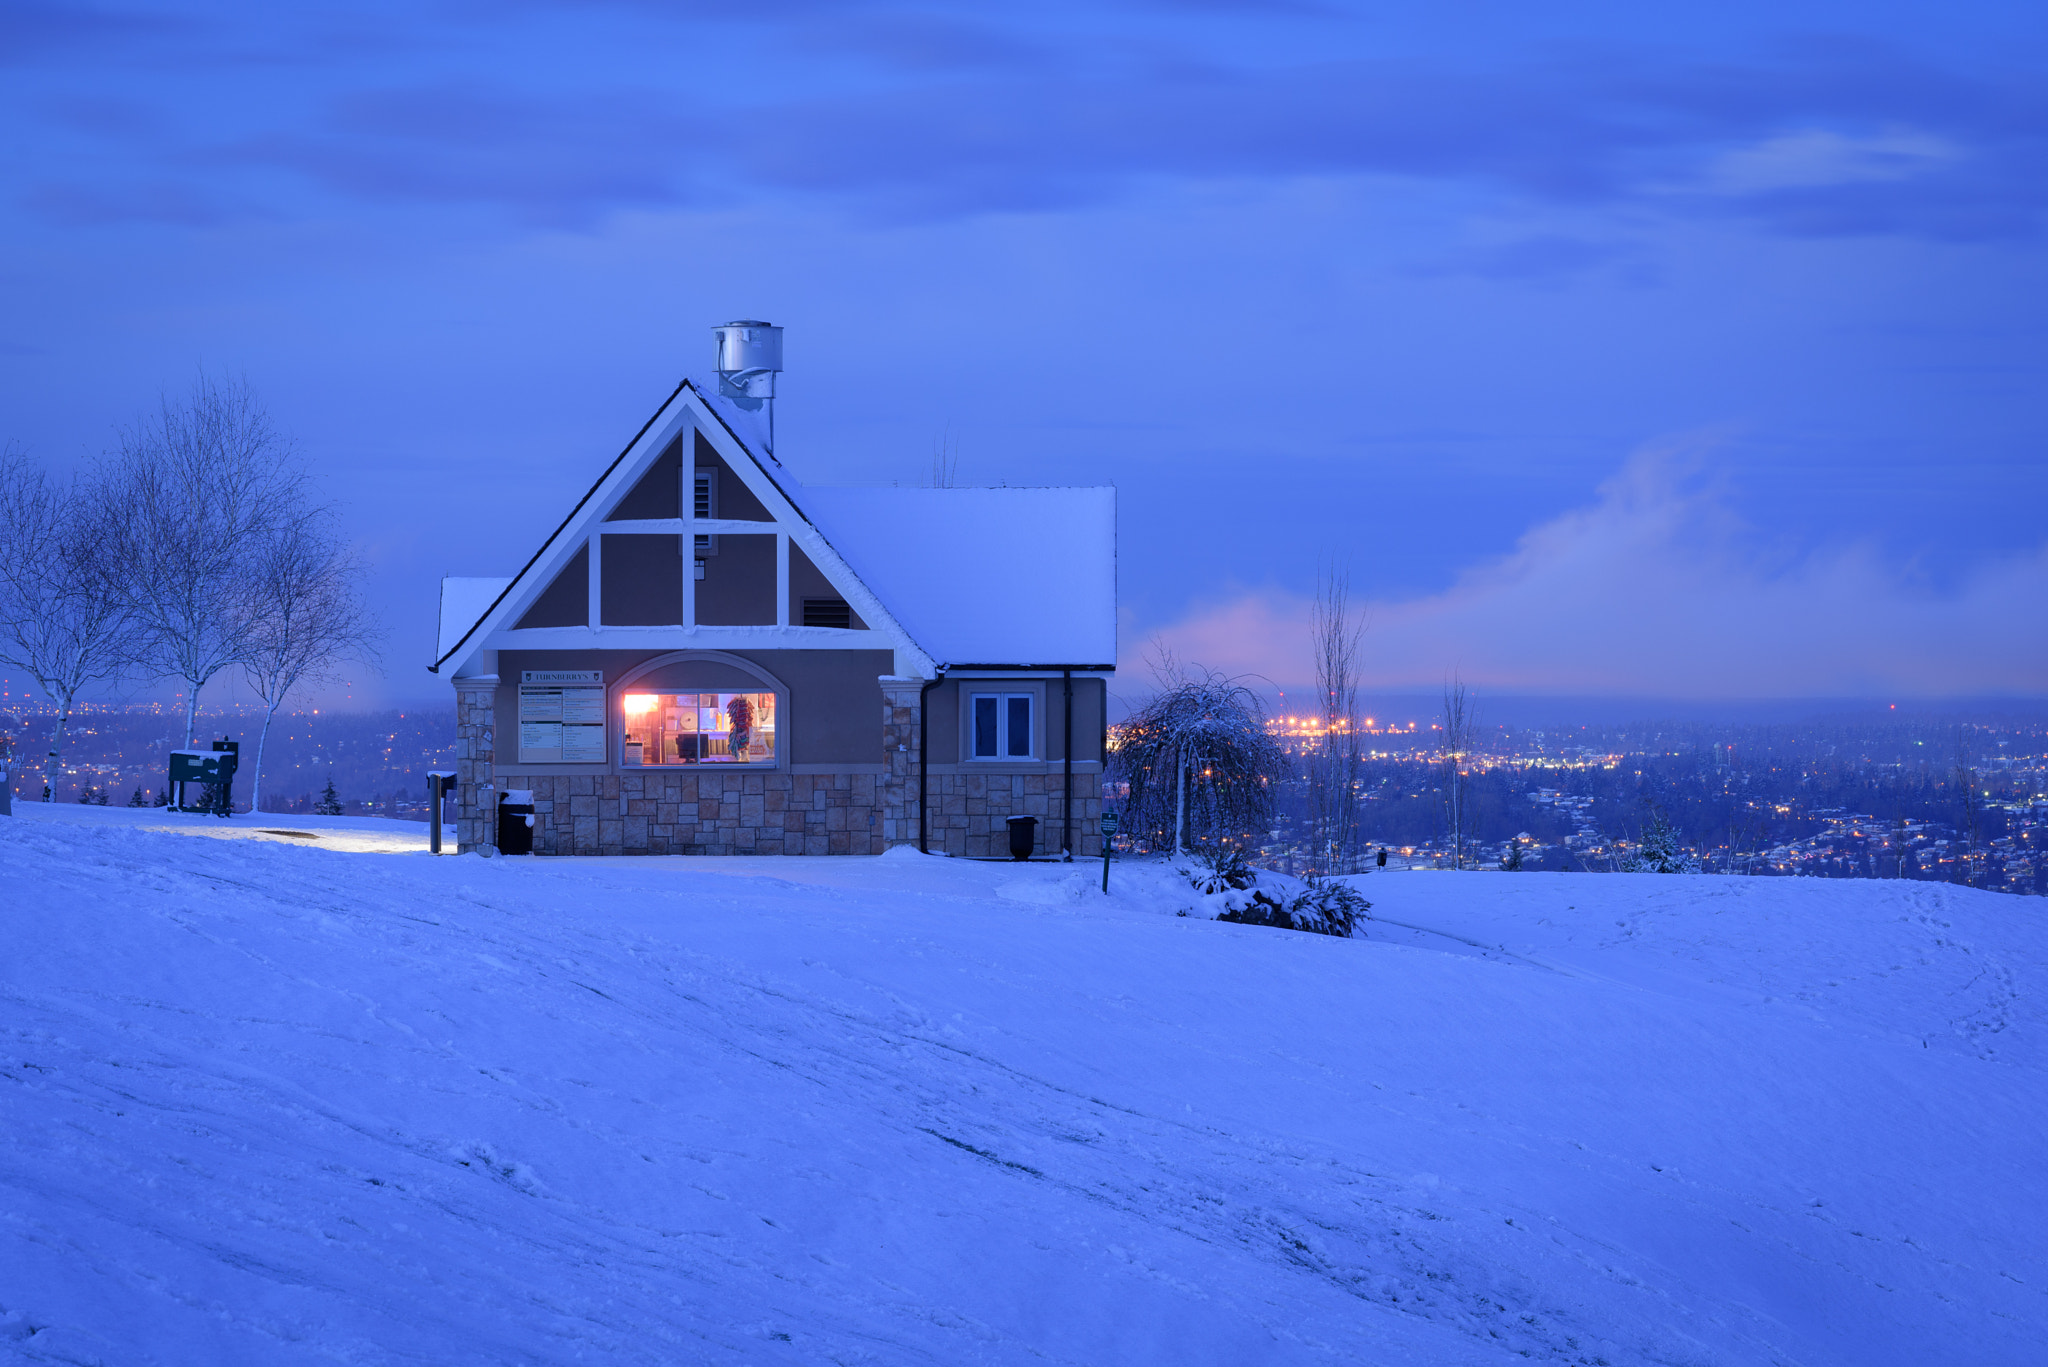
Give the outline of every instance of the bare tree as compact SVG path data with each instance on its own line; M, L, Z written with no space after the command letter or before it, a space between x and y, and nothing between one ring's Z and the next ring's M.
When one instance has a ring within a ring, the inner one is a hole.
M1349 603L1349 577L1332 566L1321 572L1311 618L1311 642L1318 688L1320 736L1305 768L1312 850L1311 859L1324 872L1347 872L1355 852L1356 787L1360 755L1357 697L1357 656L1364 625Z
M374 626L363 608L358 589L361 570L330 531L325 517L290 520L261 539L252 558L252 626L242 672L266 707L250 775L249 811L259 811L263 756L271 723L284 700L300 684L331 681L339 665L346 660L374 661Z
M929 484L933 488L955 488L959 458L957 441L952 437L948 426L934 443Z
M252 659L261 602L251 560L268 538L315 515L303 499L304 474L245 381L217 381L202 375L187 398L162 401L158 414L122 434L120 449L102 478L97 520L112 561L123 571L115 582L144 639L144 661L161 676L179 678L187 689L182 743L191 746L199 692L221 670Z
M1967 734L1964 727L1958 726L1956 731L1955 764L1952 773L1952 783L1960 803L1959 835L1963 837L1964 849L1959 869L1966 885L1975 886L1977 852L1980 840L1982 819L1978 788L1979 778L1972 764Z
M1462 869L1466 821L1463 764L1472 745L1476 727L1476 711L1472 705L1465 685L1454 676L1444 693L1443 754L1450 834L1454 869Z
M1124 807L1126 830L1156 847L1170 840L1175 851L1187 848L1191 831L1205 844L1249 843L1270 826L1272 808L1271 781L1284 771L1285 758L1266 731L1264 708L1250 688L1205 669L1184 669L1162 656L1171 684L1120 726L1111 759L1113 776L1131 786Z
M59 709L44 767L43 801L52 801L64 734L81 690L119 674L133 657L133 626L118 595L107 591L107 550L94 536L94 523L87 513L89 494L78 486L60 487L11 448L0 460L0 660L26 674Z

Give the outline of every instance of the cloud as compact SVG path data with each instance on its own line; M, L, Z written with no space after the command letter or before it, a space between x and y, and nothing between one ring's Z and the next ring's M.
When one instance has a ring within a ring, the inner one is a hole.
M10 0L0 7L0 65L20 65L47 60L66 51L84 51L98 61L132 46L197 32L200 26L184 18L84 5L39 3L34 0Z
M1639 452L1600 490L1597 502L1529 530L1511 554L1471 569L1446 591L1419 599L1372 602L1364 648L1367 679L1373 688L1430 688L1455 671L1470 682L1509 691L1711 698L1959 696L1993 693L2048 693L2048 634L2039 630L2039 604L2048 601L2048 543L2033 553L1987 563L1954 588L1939 592L1865 545L1785 557L1759 545L1710 480L1701 478L1707 446L1694 443ZM1199 610L1157 634L1180 658L1236 673L1260 673L1292 688L1311 676L1306 651L1309 600L1289 594L1248 592ZM1127 666L1138 665L1144 642L1127 645Z
M1710 190L1739 195L1780 190L1902 180L1940 169L1960 156L1960 149L1943 139L1907 132L1893 132L1870 136L1853 136L1825 129L1810 129L1774 136L1720 155L1709 164L1702 179Z
M1494 281L1546 280L1578 275L1610 266L1634 267L1634 274L1643 271L1640 249L1632 244L1596 241L1562 234L1536 234L1503 242L1465 248L1413 266L1408 273L1423 278L1466 275Z
M522 219L579 225L612 208L688 203L693 197L683 149L693 144L695 131L685 117L642 93L538 99L498 89L462 84L358 92L331 102L323 127L312 133L278 133L248 139L211 154L214 162L294 169L342 193L367 199L490 204L514 210Z
M992 25L925 13L884 13L815 20L791 31L798 46L811 51L856 56L902 70L934 72L989 68L1039 66L1054 54L1049 46Z
M1819 43L1739 61L1679 61L1637 52L1496 63L1338 58L1288 62L1225 53L1199 59L1164 41L1091 42L1042 22L943 19L852 4L766 11L748 30L643 24L632 62L603 64L604 84L576 89L578 63L502 61L484 69L447 53L413 62L405 85L342 64L323 74L314 100L192 98L180 110L210 109L211 133L103 134L132 144L138 175L161 175L165 160L256 178L284 166L347 198L384 203L475 203L560 223L588 222L616 210L805 196L888 216L939 219L992 212L1060 209L1109 200L1153 181L1368 177L1460 183L1536 205L1735 217L1795 235L1905 234L1950 239L2032 236L2048 221L2048 104L2031 72L2005 73L1989 61L1965 75L1877 44ZM1539 237L1463 268L1512 275L1583 268L1602 247ZM874 75L748 81L755 63L867 63ZM730 51L744 54L715 90L678 75ZM493 40L510 51L544 38L509 26ZM593 44L622 41L614 26L591 29Z
M146 222L192 227L209 227L232 219L251 217L245 206L234 205L209 187L191 180L176 181L155 179L102 186L52 180L26 188L21 203L46 218L67 228L131 222Z

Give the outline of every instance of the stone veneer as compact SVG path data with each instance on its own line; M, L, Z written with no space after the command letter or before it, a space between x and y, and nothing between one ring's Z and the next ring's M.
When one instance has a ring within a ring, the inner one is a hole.
M459 850L496 849L495 806L498 790L532 790L536 806L534 849L537 854L791 854L877 854L894 845L917 843L920 679L884 677L884 772L802 774L779 770L723 770L715 767L665 768L606 775L525 774L496 769L494 747L496 678L457 681ZM935 853L998 858L1008 855L1007 815L1037 815L1037 853L1058 853L1063 775L1047 774L929 774L929 848ZM1075 774L1074 830L1077 856L1099 855L1100 779L1092 766Z
M932 773L927 777L930 808L927 849L967 857L1002 857L1010 854L1006 818L1015 814L1037 816L1035 852L1042 855L1059 853L1064 775L1057 771L1025 774ZM1073 839L1075 857L1100 857L1101 775L1093 764L1074 773ZM914 842L915 811L913 774L912 837Z
M885 780L874 774L795 774L773 770L720 772L707 766L682 772L658 771L609 775L503 775L505 788L533 790L536 810L534 853L558 855L599 854L880 854L885 847L877 795Z
M496 832L491 819L495 802L495 761L494 720L497 677L493 676L456 680L457 716L457 849L462 852L495 846Z

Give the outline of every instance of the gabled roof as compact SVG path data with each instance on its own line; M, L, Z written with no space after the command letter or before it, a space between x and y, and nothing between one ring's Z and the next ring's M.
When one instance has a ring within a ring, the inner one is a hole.
M503 577L451 577L442 579L436 661L444 660L469 630L477 624L513 581Z
M698 408L723 430L715 443L750 464L786 504L786 526L825 572L843 587L865 621L934 664L1060 665L1108 669L1115 659L1115 491L1111 488L805 488L768 452L762 418L725 398L715 383L685 378L514 577L444 579L435 671L491 633L508 627L657 454L688 407ZM615 486L598 507L594 502L610 481Z
M804 488L799 496L812 521L934 661L943 664L1061 664L1108 668L1116 659L1116 515L1114 488Z

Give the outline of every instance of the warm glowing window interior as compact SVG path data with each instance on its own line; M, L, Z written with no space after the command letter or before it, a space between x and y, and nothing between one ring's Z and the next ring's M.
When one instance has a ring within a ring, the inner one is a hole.
M776 758L777 706L774 692L733 693L628 692L624 697L624 763L628 766L661 766L702 763L773 763Z

